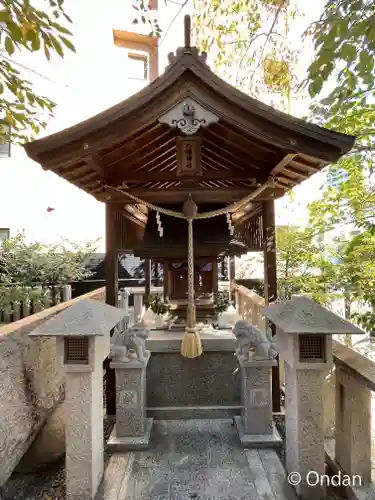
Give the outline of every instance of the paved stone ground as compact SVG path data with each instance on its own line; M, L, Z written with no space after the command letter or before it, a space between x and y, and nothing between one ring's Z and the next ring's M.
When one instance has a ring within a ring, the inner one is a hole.
M236 429L230 419L203 420L192 420L156 421L154 425L151 444L149 450L124 454L115 454L111 457L103 485L97 496L97 500L215 500L297 500L293 490L287 483L285 473L279 459L273 450L244 450L240 447ZM123 476L119 478L118 470L123 470Z
M279 489L285 487L285 481L275 480L282 472L275 462L273 452L262 451L257 454L253 452L246 452L240 448L235 429L228 420L222 421L162 421L155 424L150 450L142 452L128 453L124 462L128 466L121 469L121 488L115 496L107 497L99 493L98 500L116 499L123 500L256 500L295 500L295 495L290 490L286 492ZM15 473L0 491L0 500L65 500L65 480L64 459L38 474L21 475ZM347 498L333 489L326 500L343 500ZM105 421L105 438L109 436L112 426L109 422ZM276 419L279 431L283 436L283 419ZM106 465L115 458L106 451ZM263 488L263 495L256 489ZM280 455L283 460L283 450Z
M11 477L3 487L0 487L0 500L61 500L65 499L65 459L63 458L54 464L43 470L37 473L29 474L21 474L13 473ZM113 427L113 423L106 420L104 422L104 439L107 440ZM105 462L108 463L110 456L105 446Z

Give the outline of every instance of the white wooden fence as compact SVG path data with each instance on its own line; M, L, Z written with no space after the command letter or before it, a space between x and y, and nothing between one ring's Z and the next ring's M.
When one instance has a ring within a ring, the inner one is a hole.
M66 302L72 298L72 290L70 285L62 285L54 287L49 287L44 290L40 288L32 288L24 290L23 291L24 298L10 303L0 311L0 324L7 324L29 316L40 311L62 302Z

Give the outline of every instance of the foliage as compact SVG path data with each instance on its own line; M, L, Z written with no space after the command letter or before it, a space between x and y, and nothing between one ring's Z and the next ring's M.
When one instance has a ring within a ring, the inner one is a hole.
M354 237L347 245L345 249L344 265L346 269L344 269L344 275L348 276L350 291L354 298L367 304L370 308L369 312L353 314L353 317L359 325L369 332L375 332L375 228L373 227Z
M336 227L352 225L360 230L361 234L342 244L337 251L336 262L327 266L324 270L326 280L332 287L343 291L347 302L354 300L365 302L372 309L368 313L355 315L354 319L368 331L375 331L375 292L373 284L375 276L374 257L374 223L375 195L373 174L374 170L375 134L374 124L375 120L375 70L374 66L375 48L375 0L341 0L336 2L327 1L321 18L310 27L307 33L313 37L317 53L314 61L308 71L309 94L316 98L311 107L311 118L319 124L331 129L356 136L356 142L352 152L335 165L328 169L328 176L336 175L340 181L333 186L324 186L321 199L313 203L310 208L310 224L318 232L328 231Z
M152 312L157 315L161 315L161 316L167 313L170 309L170 305L164 302L161 296L157 294L153 295L150 295L148 301L149 302L149 306Z
M132 22L134 26L140 23L140 22L145 25L150 29L149 36L160 36L161 30L158 19L154 16L150 7L151 2L147 2L144 0L136 0L132 6L136 13L136 17L134 17ZM165 0L166 4L168 0Z
M297 9L292 2L283 0L266 0L258 1L244 0L224 2L217 0L195 0L194 26L195 30L195 44L203 50L211 55L216 72L230 83L240 88L247 93L268 102L277 107L289 107L291 92L297 89L294 67L299 53L299 48L291 43L289 36L290 26L298 15Z
M55 287L83 279L89 275L86 269L87 258L95 249L95 242L89 243L83 247L67 242L54 246L37 243L27 243L24 233L19 233L14 237L4 241L0 253L0 311L6 309L11 302L19 302L31 298L41 300L48 286Z
M375 87L374 76L375 38L375 0L326 0L324 11L319 20L313 23L306 32L313 36L316 52L316 56L308 71L309 91L312 98L320 93L324 85L333 75L335 79L335 86L324 105L335 105L332 114L336 114L337 109L342 103L352 99L356 95L361 94L363 106L374 94Z
M16 62L15 57L26 50L32 53L42 51L49 61L53 52L63 58L65 49L76 51L70 39L72 34L61 22L72 22L64 10L64 0L44 0L44 8L40 9L30 0L3 0L0 9L0 104L2 129L0 131L0 140L4 141L9 139L6 132L11 126L11 140L22 143L30 137L30 128L35 135L47 125L42 117L44 113L52 113L55 105L50 99L38 93L31 82L25 77L25 67Z
M211 56L216 72L222 77L251 95L258 96L262 94L263 100L270 100L270 104L289 109L291 92L297 89L297 79L294 73L294 67L298 57L301 42L299 39L299 47L293 46L287 36L290 30L290 26L299 14L292 0L230 0L226 2L219 0L194 0L194 9L193 22L195 45ZM143 0L134 0L133 7L138 14L133 21L135 25L141 22L149 27L151 36L160 35L161 30L157 20L152 17L147 3ZM187 5L185 0L180 7ZM170 0L165 0L166 5Z
M330 167L329 172L341 171L347 176L346 180L333 188L326 186L323 191L322 199L312 205L312 223L320 230L328 230L340 224L352 223L365 230L371 225L374 216L375 196L373 181L373 156L375 149L375 106L374 102L375 88L374 80L375 76L374 60L375 54L375 0L342 0L335 2L327 0L322 17L307 30L313 37L317 53L314 61L308 71L309 93L316 99L311 108L311 118L319 124L331 129L356 136L356 143L351 153L341 160L337 165Z
M214 300L214 309L216 313L216 314L220 314L224 312L228 309L231 304L230 295L227 291L219 291L215 293Z
M278 294L280 298L290 298L293 294L308 293L312 295L314 299L321 303L327 301L325 281L321 279L320 271L325 262L324 255L324 247L322 241L316 237L312 229L308 227L302 228L291 226L281 226L276 228L276 255L278 275Z
M236 279L236 284L241 286L241 285L249 289L254 291L259 295L263 297L264 297L265 294L264 289L264 281L263 279L251 278L248 279L244 278L238 278L240 279Z

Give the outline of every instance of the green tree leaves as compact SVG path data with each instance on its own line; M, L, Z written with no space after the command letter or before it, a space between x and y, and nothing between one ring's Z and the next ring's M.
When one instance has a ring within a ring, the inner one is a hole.
M294 65L297 59L298 49L290 44L287 35L296 12L290 1L282 0L264 0L260 2L248 0L243 0L224 2L220 0L196 0L195 5L195 13L193 19L195 44L203 50L213 55L213 63L218 74L230 83L245 92L272 104L278 103L277 107L287 108L291 92L296 86L296 81L294 75Z
M39 243L28 243L23 232L5 241L0 250L0 311L7 311L10 301L16 301L23 297L29 297L30 291L34 289L36 293L40 293L46 287L50 285L58 286L83 279L88 276L86 269L87 258L96 250L96 242L89 242L84 248L64 240L61 245L43 245Z
M44 110L51 114L55 105L50 99L35 92L33 85L25 76L25 70L15 62L14 58L19 50L25 49L32 53L42 50L49 61L53 52L63 58L65 49L75 51L74 45L69 38L73 34L59 21L71 23L70 19L63 9L63 0L44 0L44 9L42 10L33 5L31 1L11 0L3 0L0 9L0 109L2 113L0 125L0 141L10 140L5 135L10 125L11 129L11 141L21 143L29 139L31 135L37 135L46 124L41 117Z
M308 78L310 84L309 91L312 98L320 93L323 87L320 82L314 86L317 79L322 79L324 84L331 78L337 77L336 86L329 96L331 103L336 104L343 102L350 98L350 93L367 91L372 92L374 88L375 26L375 0L344 0L336 1L328 0L325 5L324 11L320 19L312 24L307 31L307 35L312 35L317 53L315 60L309 69ZM323 67L329 63L328 70L322 74L317 70ZM321 88L317 93L316 88ZM342 89L350 89L348 92Z

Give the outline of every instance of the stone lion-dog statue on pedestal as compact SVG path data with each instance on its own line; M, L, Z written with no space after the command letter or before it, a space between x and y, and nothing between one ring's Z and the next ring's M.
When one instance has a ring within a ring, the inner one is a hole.
M109 357L114 361L128 362L134 359L143 363L144 363L148 360L150 353L146 348L146 341L150 334L150 330L147 326L140 322L123 331L116 327L110 342L110 352Z
M271 340L269 336L257 327L246 320L240 320L235 323L232 331L236 338L236 349L235 353L245 361L249 360L251 351L254 351L253 360L261 360L274 359L277 355L276 344Z

